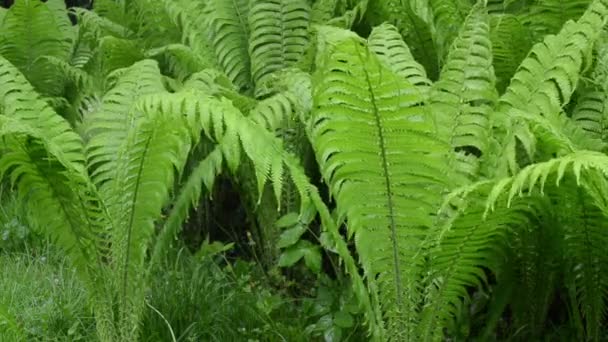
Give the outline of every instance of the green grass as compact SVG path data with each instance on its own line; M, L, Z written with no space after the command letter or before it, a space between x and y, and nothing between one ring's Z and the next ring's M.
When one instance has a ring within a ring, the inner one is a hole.
M53 257L51 253L47 252L38 257L25 254L0 254L0 318L0 335L12 340L41 341L95 341L94 320L92 314L87 308L85 290L70 267L62 259Z
M173 264L165 266L154 274L148 301L149 305L142 326L141 341L172 341L171 333L166 323L169 323L177 341L310 341L304 333L306 317L299 311L299 307L264 284L263 276L254 264L238 261L232 266L222 266L209 258L203 259L184 254Z

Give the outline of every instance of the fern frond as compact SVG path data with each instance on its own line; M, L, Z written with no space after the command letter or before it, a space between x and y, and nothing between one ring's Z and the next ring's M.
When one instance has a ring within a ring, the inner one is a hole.
M144 60L125 70L120 70L115 74L117 78L112 89L104 95L102 104L97 110L84 117L85 135L87 141L86 152L88 164L91 169L91 178L96 185L100 186L117 177L114 173L116 171L111 162L119 159L121 150L126 141L129 131L138 120L131 108L135 99L144 95L156 93L164 91L157 64L150 60Z
M434 213L439 204L440 194L450 183L441 170L446 170L445 156L449 151L449 144L437 139L433 118L427 108L421 106L423 98L418 90L406 80L394 74L356 38L346 38L329 53L314 85L315 108L310 135L322 173L337 203L338 216L347 220L349 237L353 235L359 257L372 293L378 290L387 327L388 338L392 340L415 339L414 329L422 293L417 279L421 276L423 258L420 248L429 228L434 224Z
M493 63L497 79L497 88L502 93L506 88L510 80L525 57L532 46L532 38L528 29L517 16L510 14L501 14L499 15L492 15L490 22L491 27L490 34L492 45L493 59Z
M576 23L570 22L565 25L557 36L549 36L541 43L536 44L533 48L529 57L525 59L513 78L509 87L501 99L501 105L499 109L505 112L516 109L546 116L558 114L563 105L568 102L579 78L579 71L583 65L586 53L598 37L600 32L606 21L607 7L603 2L598 0L593 2L585 14Z
M8 60L0 56L0 107L4 115L20 120L44 134L43 138L48 140L60 150L54 152L61 155L62 160L78 169L84 169L83 144L81 138L71 130L69 123L53 111L46 102L42 100L25 78Z
M363 18L367 10L369 0L339 0L333 2L334 12L328 19L326 15L317 16L314 22L321 23L345 29L351 28ZM321 18L327 18L327 21L318 21L323 19ZM332 6L328 3L321 6L327 6Z
M213 47L212 38L208 33L208 17L210 14L207 8L209 1L199 2L194 2L186 0L175 1L169 0L164 0L163 3L166 13L173 22L181 31L181 43L187 46L193 53L195 58L208 67L217 67L218 62ZM187 57L190 61L193 57ZM184 51L178 54L183 55Z
M576 23L568 22L562 29L558 35L546 37L544 41L535 45L530 54L522 63L506 91L499 102L497 115L501 118L507 119L517 112L543 116L559 116L564 105L568 103L580 77L580 72L588 52L597 38L606 21L608 12L607 4L602 1L598 0L593 2L587 11ZM534 153L534 148L524 140L520 140L532 157ZM527 129L516 124L513 130L516 136ZM511 159L510 166L513 171L517 167ZM516 145L510 143L511 149ZM515 154L509 151L510 156Z
M101 77L105 77L113 71L119 69L128 67L141 60L144 58L143 50L136 40L119 38L111 36L107 36L100 39L99 44L100 61L102 73Z
M585 89L577 100L576 106L573 111L572 118L589 135L598 139L604 139L606 136L606 120L608 113L606 93L598 89Z
M436 44L433 39L432 26L429 21L419 15L418 11L413 8L415 4L398 0L387 0L383 1L372 1L367 17L368 21L373 25L380 25L385 22L395 25L403 38L415 59L423 65L430 79L435 80L439 73L439 62ZM424 11L431 11L428 7Z
M39 223L59 246L64 249L76 267L80 270L79 274L92 291L96 291L101 298L105 294L103 282L98 282L104 270L101 259L108 255L104 233L108 223L108 218L101 208L100 199L94 187L88 179L84 165L83 143L80 137L70 129L70 125L47 105L27 82L22 74L5 59L0 56L0 130L3 153L0 157L0 174L7 176L16 187L18 193L34 215Z
M251 58L251 71L257 94L261 86L267 82L271 73L290 67L299 62L308 46L309 36L308 28L310 19L310 8L306 0L251 0L251 7L249 15L249 22L251 34L249 38L249 54Z
M115 223L112 245L112 254L116 261L116 282L118 286L121 324L121 334L122 338L135 337L135 330L143 305L145 290L144 281L146 256L154 231L155 223L169 198L169 193L173 186L175 174L181 170L186 161L191 142L186 120L177 113L145 112L143 117L137 122L137 129L130 129L125 141L118 152L119 160L107 163L104 167L113 167L116 177L104 185L104 200Z
M368 44L370 48L392 71L408 80L412 84L419 87L421 92L425 93L427 88L431 86L431 81L427 78L425 68L415 60L408 47L403 40L398 30L395 26L388 24L383 24L373 29L368 39Z
M467 173L473 180L478 176L479 168L479 158L488 152L489 139L491 124L491 115L497 96L495 85L495 76L493 71L491 43L489 37L489 20L484 8L475 7L464 23L458 37L454 40L439 79L433 86L431 91L430 100L434 107L434 111L441 116L439 122L448 123L440 125L445 131L444 136L449 139L455 151L458 155L460 171Z
M67 60L70 54L74 37L74 33L68 19L67 13L63 4L63 18L57 13L61 8L63 1L54 0L48 3L37 1L19 1L6 12L0 27L0 55L7 59L23 72L28 79L39 91L52 96L61 94L62 86L58 86L57 79L61 79L61 74L40 61L41 56L50 56L63 60Z
M590 0L572 0L568 1L554 0L539 0L529 6L528 12L521 16L527 26L529 26L532 32L535 37L542 37L551 34L557 33L567 20L576 20L581 16L592 1Z
M488 283L484 269L497 270L502 257L506 237L510 230L526 225L531 218L542 213L541 208L533 202L518 201L510 208L500 208L484 219L484 211L483 199L488 187L487 185L465 199L452 197L444 204L443 214L447 214L448 219L430 240L431 247L429 251L431 272L429 277L427 293L425 297L426 303L421 315L422 321L418 327L420 340L429 341L438 341L444 338L444 330L457 315L460 303L469 296L467 289L471 287L482 287ZM449 210L458 212L449 214Z
M140 105L147 113L160 110L170 113L180 112L185 115L192 129L199 127L211 141L217 142L225 160L231 169L236 169L241 161L242 153L253 162L259 194L270 179L275 192L282 192L283 177L289 177L300 197L300 212L304 213L309 204L313 204L320 215L324 231L328 234L327 247L334 251L343 259L345 268L352 278L355 293L366 314L371 331L377 336L383 336L382 322L365 289L362 277L354 260L340 234L332 217L315 188L310 183L296 157L282 148L282 141L249 118L245 117L226 99L217 99L194 90L168 95L146 97Z
M203 191L203 184L206 192L211 192L216 178L221 173L223 160L221 148L217 147L208 154L190 173L184 183L180 186L179 193L176 198L166 221L154 244L150 265L152 266L157 265L171 244L172 240L176 238L177 234L188 217L189 210L197 205Z
M606 213L599 209L584 188L577 187L571 179L565 179L556 195L556 208L568 208L568 210L556 210L556 214L564 232L564 248L565 272L567 280L567 284L576 297L572 299L580 305L573 310L580 311L585 327L584 335L587 340L599 340L607 312L608 288L608 279L606 267L608 260L605 251L605 247L608 243L608 238L606 234Z
M435 38L439 52L439 57L441 61L448 51L448 50L460 29L461 26L471 9L471 2L468 0L429 0L428 5L429 6L436 34Z
M157 58L160 64L165 66L166 73L173 76L182 82L193 74L207 68L213 67L213 63L205 59L196 53L188 46L180 44L172 44L161 47L152 49L145 52L145 58Z
M311 19L312 23L317 24L325 24L334 17L334 14L339 0L318 0L313 3L311 11Z
M251 63L249 57L249 26L248 21L250 0L210 0L207 6L209 25L209 32L214 50L219 64L230 79L239 89L246 92L252 90Z

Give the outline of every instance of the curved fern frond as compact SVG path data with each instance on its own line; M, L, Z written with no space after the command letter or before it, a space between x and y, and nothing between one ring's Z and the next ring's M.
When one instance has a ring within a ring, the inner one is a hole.
M593 138L605 141L608 136L607 128L608 110L607 106L608 97L607 93L608 87L608 53L608 46L605 40L605 35L598 41L597 48L597 56L595 68L592 73L592 78L589 83L581 87L577 101L572 113L572 119Z
M124 208L117 207L123 192L116 193L115 183L121 179L119 164L131 153L126 148L131 131L139 127L142 121L141 114L132 110L135 100L141 96L160 92L164 90L160 78L160 74L154 61L147 60L138 63L126 70L122 71L122 76L118 76L113 88L104 96L102 104L93 112L84 117L84 133L87 141L86 148L86 156L92 182L99 188L100 195L113 217L119 217L118 214L123 215ZM115 247L124 246L125 240ZM130 195L133 193L124 193Z
M191 142L186 120L177 113L147 112L137 123L137 129L130 129L124 143L118 153L120 157L117 161L108 163L104 166L113 167L116 178L104 185L104 200L115 222L112 245L113 256L117 263L116 272L120 306L122 337L134 336L132 324L137 324L145 293L144 278L145 262L149 245L154 232L155 223L169 198L169 193L173 186L175 174L180 171L186 161Z
M7 11L0 25L0 54L21 70L28 79L39 91L52 96L61 94L62 86L58 86L57 79L61 79L61 74L53 68L49 68L45 63L41 63L40 57L49 56L68 61L74 37L74 32L69 22L63 1L54 0L48 3L44 3L40 1L19 1ZM63 3L63 17L57 14L61 7Z
M248 22L249 12L249 4L250 0L210 0L207 6L209 25L209 32L214 50L219 64L234 84L241 90L246 92L252 89L251 63L249 57L249 26Z
M608 271L606 267L608 260L605 251L608 240L606 233L606 214L595 205L594 201L584 189L576 186L571 179L565 179L559 190L556 203L556 208L572 208L572 210L556 210L559 222L564 231L564 248L565 272L567 280L566 284L575 295L574 301L580 305L573 310L580 311L585 327L584 335L587 340L598 340L607 312L608 288Z
M373 29L368 39L368 44L370 48L392 71L408 80L412 84L419 87L424 94L427 88L431 86L431 81L427 78L425 68L415 60L408 47L403 40L398 30L395 26L388 24L383 24Z
M460 29L461 26L471 9L471 2L468 0L429 0L428 4L431 13L436 34L435 37L439 53L440 60L443 60L448 51L448 50Z
M428 109L421 106L423 99L418 90L406 80L393 73L356 38L347 38L336 45L319 71L314 87L314 108L310 136L323 174L337 203L338 217L346 218L349 236L353 236L372 296L378 291L387 328L387 338L394 340L415 340L414 326L418 319L417 311L422 295L418 280L422 273L423 256L421 245L434 221L434 214L440 203L442 191L451 186L443 171L448 167L445 160L450 148L447 143L437 139L433 117Z
M347 0L342 2L342 4L339 3L337 8L339 12L327 23L330 25L346 29L353 27L356 24L363 18L367 10L369 0Z
M462 27L458 37L454 40L439 79L432 87L430 101L433 105L434 111L440 115L440 122L447 123L440 126L447 131L442 134L451 141L454 150L458 155L460 169L474 179L478 176L479 168L479 158L488 152L491 114L497 97L495 85L495 77L492 65L492 49L489 37L489 26L488 17L484 8L476 7L467 18Z
M527 26L529 26L532 32L535 37L542 37L551 34L557 33L567 20L576 20L581 16L592 1L590 0L572 0L568 1L554 0L539 0L532 4L528 9L528 13L523 14L522 18Z
M304 213L312 203L319 213L324 230L328 235L327 248L335 252L343 259L345 267L353 280L353 287L367 318L370 328L375 335L382 336L382 323L378 319L362 280L355 262L340 234L332 217L315 188L311 184L295 156L283 149L279 139L249 118L243 116L228 100L214 98L195 90L190 90L175 94L159 96L149 96L138 106L148 112L163 111L169 113L182 112L186 117L192 130L201 129L211 141L217 142L225 160L231 169L236 169L241 161L242 153L251 160L254 167L259 194L270 179L276 192L282 192L283 177L289 177L300 197L300 212Z
M185 80L193 74L209 67L213 67L213 63L205 59L196 53L188 46L180 44L172 44L149 50L145 52L145 58L156 58L162 66L164 66L163 70L166 70L166 74L171 75L181 81Z
M3 153L0 157L0 174L7 176L16 187L18 193L46 232L70 257L86 284L97 291L101 299L104 295L104 283L99 281L104 269L101 259L107 255L107 246L104 234L108 219L100 204L100 199L94 187L88 179L84 165L83 143L80 137L72 131L69 124L52 110L39 96L21 73L0 55L0 130Z
M144 58L143 52L137 41L129 39L118 38L111 36L107 36L100 39L99 44L100 61L102 72L101 77L105 77L110 73L115 70L128 67L141 60Z
M43 133L45 138L61 150L55 151L56 155L61 155L60 159L78 169L84 170L83 144L81 138L71 130L69 123L53 111L46 102L42 100L25 78L8 60L0 56L0 106L2 114L22 121Z
M249 15L250 34L249 41L249 54L251 58L251 71L257 94L261 85L266 83L271 73L290 67L299 62L308 46L309 34L310 8L306 0L251 0L251 7Z
M602 1L598 0L593 3L577 23L568 22L557 36L547 36L544 41L535 45L530 54L522 63L498 105L498 116L507 119L518 112L548 117L561 115L562 107L568 103L580 77L580 71L587 55L606 21L608 12L607 4ZM512 129L515 135L520 135L526 128L517 123ZM534 153L534 148L524 140L520 139L532 157ZM517 168L515 161L511 159L510 164L512 170ZM511 149L516 145L510 143ZM516 155L509 151L508 155Z
M436 80L439 73L439 62L437 49L435 41L433 40L432 25L418 14L416 10L412 8L415 4L411 2L406 2L398 0L387 0L383 1L372 1L370 8L367 14L367 18L371 25L381 25L384 21L396 26L403 38L415 59L424 66L426 72L431 80ZM431 10L425 7L426 11Z
M490 34L492 45L493 59L493 63L497 79L497 88L502 93L506 88L510 80L525 57L532 46L532 38L528 29L517 16L510 14L491 15L490 25L491 27Z
M606 133L608 113L606 93L598 89L586 89L577 100L576 106L573 111L572 118L576 123L590 135L598 139L603 139L606 137Z
M316 24L325 24L334 17L334 14L339 0L319 0L314 2L311 11L311 21Z
M195 207L200 199L203 191L203 185L206 192L211 192L216 178L222 171L223 156L220 148L216 147L213 151L206 156L190 173L180 189L165 223L155 242L151 258L151 266L158 265L158 263L165 254L174 238L175 239L185 220L187 220L190 208Z
M484 269L497 270L501 260L506 237L510 230L526 225L530 219L543 212L536 202L518 201L510 208L501 207L484 219L484 208L483 201L488 187L487 185L473 195L469 195L466 199L453 197L445 204L442 212L448 215L449 219L430 241L432 247L429 251L431 272L426 297L426 304L421 314L422 320L419 326L420 341L438 341L444 339L444 330L457 315L460 303L469 296L467 289L471 287L482 287L488 283ZM458 212L449 214L445 208Z

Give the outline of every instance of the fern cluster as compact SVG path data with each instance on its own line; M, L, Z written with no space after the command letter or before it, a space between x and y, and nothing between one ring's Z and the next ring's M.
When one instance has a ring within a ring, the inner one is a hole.
M63 0L19 0L9 9L0 9L0 175L11 184L47 232L72 260L89 289L101 341L136 341L151 269L165 257L192 209L209 197L220 174L231 178L243 198L265 268L303 263L314 273L322 272L320 248L339 262L350 280L373 341L434 341L461 334L464 339L510 337L535 340L545 335L557 292L568 305L566 325L576 340L599 340L605 331L608 261L602 249L608 241L603 225L608 213L608 160L606 150L608 0L481 1L457 0L404 1L298 0L144 0L124 1L96 0L93 10L74 9L77 25L71 25ZM482 328L462 333L461 319L473 311L471 302L487 292ZM499 331L509 316L511 330Z

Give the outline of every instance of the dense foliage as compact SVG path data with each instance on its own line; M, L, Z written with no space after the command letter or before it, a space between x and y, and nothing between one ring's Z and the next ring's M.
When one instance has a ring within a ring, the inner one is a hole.
M18 0L8 9L0 8L0 170L15 217L24 217L56 245L79 279L94 317L96 337L101 341L175 340L216 315L236 318L242 304L243 329L255 330L260 341L301 339L399 341L474 340L601 340L606 334L606 298L608 287L607 233L603 231L608 213L608 33L608 0L130 0L94 0L92 9L67 8L62 0ZM278 316L304 314L316 321L300 329L271 321ZM299 298L300 310L270 302L286 300L270 292L281 289ZM266 280L262 287L246 274L258 272L242 266L242 259L254 260ZM234 284L257 293L236 300L222 291ZM13 318L0 326L17 339L25 333ZM239 339L245 336L203 332L191 339Z

